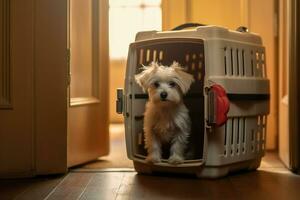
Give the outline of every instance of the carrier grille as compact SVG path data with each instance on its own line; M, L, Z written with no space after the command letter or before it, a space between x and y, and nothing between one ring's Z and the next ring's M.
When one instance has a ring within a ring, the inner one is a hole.
M241 153L245 154L246 152L246 118L244 117L236 117L234 118L229 118L226 124L225 123L224 140L224 156L225 156L232 155L230 156L241 154Z
M243 154L256 153L262 152L265 148L266 128L266 123L267 119L266 115L260 115L255 118L251 117L235 117L229 118L224 126L224 150L223 155L224 157L233 156L238 156ZM251 122L257 122L257 124Z
M203 75L202 71L204 64L204 59L203 53L195 54L197 53L193 53L191 54L186 54L185 57L185 65L186 65L189 72L194 75L195 80L201 81L203 79Z
M204 76L204 51L203 46L196 45L192 45L188 48L182 44L179 43L178 45L174 44L167 44L160 46L156 45L145 47L138 48L138 62L139 66L136 69L136 74L140 72L141 65L148 65L153 61L161 63L165 65L170 65L174 61L179 62L182 66L186 68L187 72L194 75L194 78L198 84L203 80ZM179 51L185 52L183 54L179 53L174 56L174 49L181 48L180 45L184 48ZM200 88L197 88L199 92ZM195 86L197 84L194 84L194 88Z
M179 63L185 67L186 67L187 71L194 75L195 80L199 81L203 79L203 75L202 71L204 64L204 58L203 53L195 54L197 53L190 53L192 54L187 54L185 55L185 59ZM146 65L152 62L153 61L159 62L163 62L164 58L164 51L162 50L140 49L139 52L139 64L142 65Z
M163 60L163 56L164 52L161 50L145 49L141 48L139 51L139 62L140 66L142 64L146 64L144 63L148 64L153 61L154 61L158 62Z
M224 74L227 76L240 76L245 77L243 76L254 77L266 77L265 56L263 52L263 50L245 49L243 48L227 46L223 48L224 58Z
M187 160L198 160L203 158L203 154L204 132L198 130L204 130L204 98L203 91L204 87L205 65L204 45L202 40L197 39L197 40L186 39L178 40L178 39L156 42L152 42L146 41L139 44L135 47L137 65L135 67L135 74L141 73L141 67L149 65L151 62L155 61L163 65L170 66L175 60L185 68L187 72L194 76L195 80L189 91L184 97L184 103L189 111L189 115L191 119L191 132L189 144L190 151L193 152ZM148 96L143 94L140 86L135 83L133 86L134 90L132 97L132 116L132 127L135 127L134 134L134 151L136 156L146 156L147 153L144 147L143 119L143 115L145 108L145 104L147 100ZM167 158L169 153L169 148L163 150L163 158Z

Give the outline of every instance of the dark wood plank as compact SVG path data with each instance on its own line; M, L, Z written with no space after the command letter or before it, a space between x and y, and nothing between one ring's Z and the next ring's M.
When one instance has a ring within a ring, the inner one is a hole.
M41 199L45 198L48 194L63 178L63 176L50 176L46 177L41 177L26 179L16 179L4 180L0 180L0 198L1 200L18 199L31 199L29 200Z
M259 171L232 176L228 177L234 187L237 194L241 199L250 199L248 200L254 199L258 200L259 199L266 199L266 198L274 200L278 199L279 200L284 199L295 200L300 198L300 176L292 174L286 171L268 170L268 171L259 170Z
M3 200L10 200L15 198L22 193L27 189L30 187L31 183L30 181L18 180L1 180L0 183L0 199Z
M48 195L46 199L50 200L65 199L78 199L83 193L86 188L86 187L91 180L92 178L95 174L91 173L69 173L61 183Z
M57 185L57 187L48 195L47 199L99 199L103 200L118 199L159 199L247 199L253 199L257 200L269 198L270 199L299 199L300 193L299 187L300 185L300 176L294 175L288 172L276 172L260 170L254 172L242 173L215 180L199 179L189 176L162 175L158 176L150 176L138 175L134 172L117 172L95 173L69 173L58 186L59 179L45 180L41 180L27 183L23 181L14 181L6 182L8 187L1 187L1 199L12 199L16 197L19 199L42 199L49 190ZM11 188L15 190L19 190L18 195L4 196L2 194L11 194L11 192L4 193L5 188L12 192ZM24 190L26 184L27 189Z
M132 173L131 174L127 173L124 178L121 186L117 194L117 199L172 199L221 199L236 199L236 195L233 188L228 179L212 180L198 179L194 177L190 177L182 176L184 177L172 176L147 176L139 175Z
M37 200L44 199L59 183L63 180L64 176L49 176L51 177L47 177L39 179L35 179L25 191L16 197L16 200Z
M97 175L96 173L91 181L90 181L81 197L81 199L89 199L87 200L94 199L115 199L117 195L117 191L118 191L120 187L124 177L127 173L97 173Z
M102 200L121 199L143 199L148 200L170 199L174 200L179 199L228 199L232 200L237 199L253 200L278 199L299 199L300 193L300 176L294 175L281 165L277 156L271 154L265 160L265 164L259 170L252 172L241 173L214 180L204 179L198 179L193 176L189 176L169 175L165 174L148 176L142 175L137 175L136 172L119 172L115 171L99 172L94 171L76 172L70 172L67 176L30 179L12 180L4 180L0 181L0 199L44 199L45 195L47 199L86 199L91 200L98 199Z

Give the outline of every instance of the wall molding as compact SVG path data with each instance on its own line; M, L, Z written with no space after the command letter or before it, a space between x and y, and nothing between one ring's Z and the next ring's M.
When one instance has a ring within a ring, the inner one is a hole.
M0 17L0 109L8 109L12 108L12 103L11 72L11 51L10 53L11 45L11 28L10 30L11 24L11 0L2 0L0 3L1 16Z

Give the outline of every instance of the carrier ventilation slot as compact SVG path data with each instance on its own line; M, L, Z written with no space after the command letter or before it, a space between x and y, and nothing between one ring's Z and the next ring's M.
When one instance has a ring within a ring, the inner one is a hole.
M245 76L245 52L243 48L242 53L242 76Z
M263 151L265 148L266 132L267 116L265 115L260 115L262 116L258 116L257 121L258 130L257 133L257 151Z
M266 135L266 131L267 117L266 115L263 115L262 131L262 150L266 149L265 148Z
M204 66L204 57L203 53L195 52L190 52L186 54L185 54L183 59L179 59L178 61L182 60L179 62L182 66L187 67L188 72L195 75L194 76L195 80L202 81L203 79L203 75L202 71ZM164 59L164 53L166 53L162 50L156 49L145 49L141 48L138 52L138 57L139 65L147 65L152 62L155 61L162 62ZM140 68L137 68L137 73L139 73Z
M257 128L256 130L252 129L251 132L251 152L253 153L257 153L261 152L265 150L266 129L267 117L266 115L265 115L259 115L261 116L257 116L256 121L257 119Z
M263 52L251 50L251 72L252 76L259 77L266 77L266 71L265 58L265 54Z
M246 121L245 117L234 117L228 119L226 124L224 126L224 157L231 156L237 156L241 154L245 154L246 152Z
M259 76L262 77L266 77L266 73L265 60L265 54L262 52L258 52L257 50L256 54L255 59L256 57L256 63L257 69L259 72Z
M254 76L254 65L253 56L253 52L251 49L251 76Z
M226 52L227 48L225 46L224 51L224 71L226 76L228 71L227 68L227 57Z
M163 59L163 51L160 51L159 54L159 61L162 61Z
M251 151L254 152L255 150L255 137L256 135L254 129L252 129L251 132Z
M232 47L228 46L230 47L225 47L223 48L224 56L223 60L224 64L224 74L227 76L243 76L262 77L266 77L265 55L263 52L256 50L252 50L246 51L245 49L241 48ZM248 55L249 59L246 59Z
M149 49L146 51L146 62L150 62L150 53L151 53Z
M265 62L266 62L265 59L265 55L263 52L261 55L262 72L263 77L267 77L266 65Z
M227 148L226 150L227 144L227 124L225 124L224 129L224 153L225 157L227 153Z
M224 71L225 75L232 76L245 76L245 53L244 49L236 48L230 48L224 47Z
M230 157L251 153L259 153L264 151L265 149L266 132L267 116L265 115L260 115L255 118L237 117L233 117L229 118L224 126L224 147L223 156L225 157L232 156ZM254 125L258 128L252 127L250 130L247 126L249 120L250 120L250 126L254 124L251 121L256 120ZM246 141L248 137L250 141ZM247 137L247 133L250 135Z
M202 69L204 64L203 55L202 53L198 54L194 53L187 53L185 56L185 63L180 63L183 65L187 67L189 73L194 74L194 78L199 81L203 80L203 76Z
M240 74L239 65L239 50L237 47L236 52L236 68L237 72L236 70L238 76Z
M233 56L232 47L230 50L230 59L231 63L230 61L231 65L231 75L234 75L234 69Z
M162 50L158 50L144 49L141 48L139 51L139 56L138 58L140 66L142 64L148 64L152 62L153 61L161 61L163 60L164 52Z

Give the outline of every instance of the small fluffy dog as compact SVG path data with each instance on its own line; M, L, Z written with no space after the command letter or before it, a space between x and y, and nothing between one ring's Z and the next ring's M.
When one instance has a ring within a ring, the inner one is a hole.
M182 99L183 95L187 93L193 81L194 81L193 76L183 71L183 69L176 61L170 66L163 66L153 61L149 66L144 66L143 71L135 76L136 82L143 88L144 92L148 92L149 96L149 100L146 105L144 116L145 148L147 149L148 155L146 159L147 162L156 163L161 161L162 149L162 144L167 143L171 143L170 151L170 155L168 162L172 164L181 164L184 160L184 154L190 133L190 120L188 110L184 104Z

